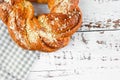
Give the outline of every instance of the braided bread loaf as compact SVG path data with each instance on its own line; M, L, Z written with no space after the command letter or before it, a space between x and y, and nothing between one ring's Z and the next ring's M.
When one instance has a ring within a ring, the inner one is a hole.
M32 5L29 1L23 0L2 0L4 1L0 2L0 17L5 24L7 25L8 29L9 32L13 40L20 46L25 49L32 50L37 50L45 52L52 52L57 50L67 45L69 41L72 34L81 26L82 20L81 12L78 6L78 4L79 0L48 0L49 10L50 8L50 13L48 14L43 14L37 17L34 16L34 10Z

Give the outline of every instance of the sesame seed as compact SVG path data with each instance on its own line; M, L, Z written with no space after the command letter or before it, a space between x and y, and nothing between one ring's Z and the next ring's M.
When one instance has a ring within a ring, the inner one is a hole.
M55 34L52 36L55 37Z
M70 15L69 18L72 18Z
M54 25L54 21L51 21L51 24Z
M70 32L70 29L67 31Z
M75 8L75 13L77 11Z
M57 18L55 18L55 21L60 20Z
M43 18L41 21L42 22L44 22Z
M68 14L71 14L69 11Z
M67 20L65 19L64 19L65 21Z
M64 29L60 28L61 31Z

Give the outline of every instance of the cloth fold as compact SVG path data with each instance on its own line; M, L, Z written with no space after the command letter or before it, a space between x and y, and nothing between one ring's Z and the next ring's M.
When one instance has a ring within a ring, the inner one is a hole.
M27 51L22 49L15 44L11 39L9 34L7 28L1 20L0 22L0 80L25 80L28 75L28 74L30 71L32 65L37 58L37 56L36 52L31 51Z

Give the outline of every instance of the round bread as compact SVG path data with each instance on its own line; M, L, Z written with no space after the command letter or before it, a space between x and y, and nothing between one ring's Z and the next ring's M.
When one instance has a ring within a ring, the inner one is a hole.
M8 29L9 32L13 40L20 46L25 49L32 50L37 50L45 52L52 52L57 50L65 46L69 43L70 38L72 35L72 34L76 32L81 25L82 21L82 16L79 6L78 8L78 4L79 0L49 0L47 1L50 11L50 13L41 15L36 17L34 15L34 10L33 6L30 1L24 0L2 0L4 1L0 2L0 17L5 24L7 25ZM42 1L44 0L40 0L38 1Z

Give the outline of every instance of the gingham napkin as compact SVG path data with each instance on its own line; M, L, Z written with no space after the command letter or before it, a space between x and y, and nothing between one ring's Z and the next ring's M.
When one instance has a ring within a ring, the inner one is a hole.
M19 47L12 41L10 36L9 35L7 28L2 22L1 20L0 23L0 80L25 80L29 72L33 62L36 60L37 56L36 52L28 51L24 50Z

